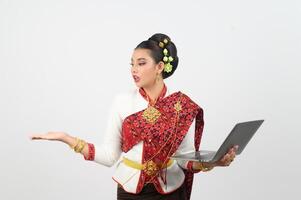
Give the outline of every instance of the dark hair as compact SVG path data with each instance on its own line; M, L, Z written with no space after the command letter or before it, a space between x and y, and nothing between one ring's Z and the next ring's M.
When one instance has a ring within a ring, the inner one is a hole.
M164 49L159 46L159 42L163 42L164 38L168 40L168 43L163 47L166 48L168 50L169 56L173 56L173 60L170 64L173 66L171 71L168 73L163 70L162 73L163 79L167 78L172 75L177 68L178 64L178 59L179 61L177 54L177 49L175 45L170 39L170 37L164 34L160 33L156 33L147 40L143 41L139 44L137 46L135 49L147 49L151 51L151 57L156 61L154 62L159 63L161 60L163 63L163 56L164 58L163 50Z

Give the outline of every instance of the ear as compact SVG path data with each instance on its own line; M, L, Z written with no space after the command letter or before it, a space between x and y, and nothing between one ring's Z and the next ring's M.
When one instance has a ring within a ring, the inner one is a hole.
M157 68L159 74L160 73L164 70L164 63L165 62L161 61L157 64Z

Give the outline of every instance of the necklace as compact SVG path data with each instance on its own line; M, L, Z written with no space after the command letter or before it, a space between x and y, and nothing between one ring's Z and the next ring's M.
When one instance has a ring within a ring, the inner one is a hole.
M148 107L147 108L142 114L142 116L147 122L152 124L156 123L157 119L159 118L161 114L159 110L155 108L156 101L163 97L166 93L166 88L165 83L163 87L163 88L159 96L153 101L150 98L144 90L144 89L141 88L140 92L146 99L148 103Z
M148 96L147 95L147 99L149 103L148 102L148 106L147 108L142 114L143 118L149 123L154 124L160 116L161 115L160 111L155 108L154 106L156 103L157 99L156 99L153 104Z

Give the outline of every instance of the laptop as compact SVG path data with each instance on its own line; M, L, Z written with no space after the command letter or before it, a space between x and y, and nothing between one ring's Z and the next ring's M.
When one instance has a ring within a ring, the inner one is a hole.
M244 149L250 140L261 125L262 124L264 120L255 120L253 121L249 121L245 122L237 123L231 131L220 147L217 151L212 151L204 150L187 153L183 154L179 154L171 157L172 159L196 161L209 163L213 163L221 159L228 151L231 148L235 145L239 146L237 152L236 150L236 155L239 155Z

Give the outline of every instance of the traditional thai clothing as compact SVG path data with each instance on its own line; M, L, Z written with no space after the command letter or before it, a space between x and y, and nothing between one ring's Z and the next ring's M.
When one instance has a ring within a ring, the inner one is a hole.
M191 191L193 178L193 174L199 172L192 169L192 162L175 160L169 159L173 155L195 151L199 149L204 124L203 115L203 109L182 92L173 90L165 84L155 104L148 101L150 99L142 87L128 92L117 95L112 105L103 143L100 145L96 145L89 143L89 154L85 159L94 161L106 166L112 166L117 163L115 172L112 178L119 184L118 194L119 196L125 192L133 195L137 197L145 195L144 192L155 188L155 192L159 195L168 197L167 194L179 192L186 197L181 199L189 199Z

